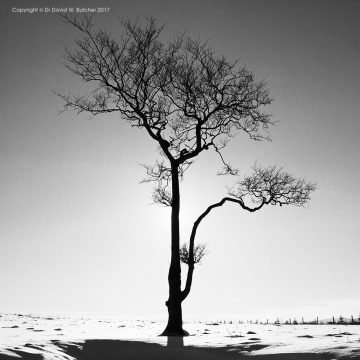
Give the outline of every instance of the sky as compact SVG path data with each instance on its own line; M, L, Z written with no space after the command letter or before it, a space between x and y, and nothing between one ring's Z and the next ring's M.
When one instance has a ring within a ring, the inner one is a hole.
M360 314L360 289L356 276L360 271L360 193L360 100L360 45L359 41L360 5L359 1L307 0L170 1L166 0L96 1L33 0L30 7L110 7L109 12L96 14L94 21L98 28L120 34L119 18L142 18L152 16L165 26L164 35L169 36L182 32L209 42L217 54L236 59L254 73L256 79L265 80L274 100L269 109L276 124L270 131L272 141L254 142L240 132L224 151L224 156L245 175L256 160L265 166L278 164L295 175L317 183L318 187L307 208L269 206L256 213L247 213L234 205L227 205L214 210L200 225L196 241L207 244L208 254L195 270L192 292L183 304L184 320L203 318L265 318L356 316ZM118 115L91 117L69 111L61 112L64 103L53 92L85 92L87 87L64 67L64 47L71 47L79 34L54 13L20 14L17 9L29 8L27 1L7 0L0 4L1 83L0 92L0 312L67 312L97 314L116 313L120 317L166 318L167 275L170 258L170 209L151 204L151 184L139 184L145 174L140 164L150 164L159 158L155 143L141 130L132 128ZM181 242L187 241L194 221L211 204L220 200L233 180L215 175L222 165L215 153L207 152L198 157L181 184Z

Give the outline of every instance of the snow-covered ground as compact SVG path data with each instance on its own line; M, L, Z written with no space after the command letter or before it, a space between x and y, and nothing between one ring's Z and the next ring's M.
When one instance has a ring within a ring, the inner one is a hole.
M271 325L226 323L222 324L200 322L202 323L185 323L184 327L191 335L183 339L185 347L190 346L217 348L228 348L225 350L247 355L286 354L308 353L323 354L334 354L330 359L348 358L355 359L360 359L360 325ZM16 357L26 357L26 353L37 354L42 354L44 359L75 359L65 352L61 344L75 344L81 348L81 344L90 339L123 340L139 341L164 345L168 345L168 338L158 336L165 327L165 322L133 320L127 320L56 316L40 316L17 314L1 314L0 321L0 354Z

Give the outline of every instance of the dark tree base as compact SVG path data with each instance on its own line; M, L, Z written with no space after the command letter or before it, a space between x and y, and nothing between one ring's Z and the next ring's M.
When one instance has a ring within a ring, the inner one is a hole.
M174 289L177 291L174 291L176 296L172 296L176 299L166 301L166 305L168 309L168 315L169 315L167 324L165 329L160 336L165 336L180 337L189 336L189 333L183 329L182 312L181 303L182 305L182 300L180 300L181 291L178 289ZM170 285L170 279L169 282ZM180 276L180 271L179 274Z
M177 330L173 329L169 329L167 328L158 336L176 336L180 337L187 336L191 335L185 330L183 329L182 328Z

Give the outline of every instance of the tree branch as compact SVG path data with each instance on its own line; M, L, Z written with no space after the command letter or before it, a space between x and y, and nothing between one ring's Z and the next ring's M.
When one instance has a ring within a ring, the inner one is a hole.
M227 202L237 203L243 209L250 212L255 212L261 209L265 205L287 205L304 206L310 199L310 195L316 188L316 184L307 182L303 179L297 179L282 169L274 166L268 168L264 168L255 164L253 167L253 174L244 178L244 179L237 182L235 190L229 190L230 197L225 197L220 201L209 206L197 219L194 223L190 237L189 246L189 250L183 262L188 264L188 269L186 285L182 293L183 300L185 299L190 291L195 262L196 264L195 249L195 238L198 227L203 219L214 209L223 205ZM245 204L246 200L255 205L253 207Z

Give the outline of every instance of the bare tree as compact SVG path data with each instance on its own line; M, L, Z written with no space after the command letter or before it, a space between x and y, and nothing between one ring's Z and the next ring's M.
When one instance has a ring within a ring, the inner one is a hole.
M84 95L60 95L65 102L65 109L69 108L95 115L117 112L134 127L142 128L157 143L162 160L152 165L145 165L147 176L143 181L155 183L153 198L154 202L171 208L171 261L168 275L169 297L166 303L169 316L164 335L185 335L182 325L182 302L187 296L190 290L192 270L184 290L181 289L181 272L180 259L188 263L191 270L204 254L204 248L194 245L193 238L188 249L180 246L179 216L180 206L179 181L197 156L205 150L212 149L219 155L223 168L219 173L236 175L237 171L223 157L222 150L231 138L239 132L243 132L254 140L268 139L267 130L273 123L269 115L262 108L272 102L264 82L255 82L253 74L244 67L239 67L238 63L216 55L206 43L183 36L179 36L167 41L162 40L162 29L152 17L144 24L128 21L122 22L122 35L116 40L111 34L95 29L90 17L79 18L63 15L62 20L78 29L82 37L76 41L74 50L66 50L67 68L84 81L93 85L91 92ZM234 193L232 198L225 198L221 201L235 201L241 205L243 196L250 195L262 204L261 186L253 188L249 185L247 193ZM290 200L293 195L283 193L280 201L279 192L264 203ZM198 224L206 213L197 220ZM246 181L242 186L246 189Z

